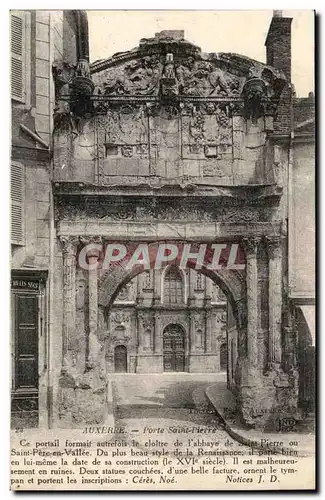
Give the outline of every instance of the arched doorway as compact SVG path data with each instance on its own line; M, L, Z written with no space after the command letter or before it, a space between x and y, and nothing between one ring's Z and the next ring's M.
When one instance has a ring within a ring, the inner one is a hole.
M175 324L171 324L166 327L163 333L163 364L164 372L181 372L185 371L185 336L183 328L179 325Z
M115 372L118 373L126 373L127 371L127 348L123 345L119 345L115 347L114 352L114 362Z
M131 271L122 267L105 270L100 277L98 296L100 306L99 315L103 323L103 328L107 326L111 334L107 339L105 349L107 353L106 360L106 368L108 373L114 372L114 349L117 344L126 345L128 350L128 364L127 369L129 373L160 373L164 372L215 373L220 371L220 345L225 342L229 350L231 338L235 338L237 347L237 334L244 335L246 303L245 277L240 272L223 269L213 272L204 268L199 272L189 266L189 270L174 269L171 264L159 273L144 271L142 266ZM176 325L184 331L179 334L177 341L164 335L165 329L171 325ZM236 361L232 367L231 357L228 352L227 367L224 371L230 380L230 373L236 369ZM224 315L226 304L232 312L231 336L229 337L228 314ZM125 287L129 288L128 294L124 294ZM244 345L243 338L240 345Z

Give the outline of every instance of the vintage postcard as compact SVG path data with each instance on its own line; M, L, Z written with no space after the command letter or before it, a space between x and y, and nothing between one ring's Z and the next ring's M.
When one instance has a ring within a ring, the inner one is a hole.
M10 486L11 490L315 490L315 196L314 11L143 11L23 10L10 12L12 140L11 149L11 405Z

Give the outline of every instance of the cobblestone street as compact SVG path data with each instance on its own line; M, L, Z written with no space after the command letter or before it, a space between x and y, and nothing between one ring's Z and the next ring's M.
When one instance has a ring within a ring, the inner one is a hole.
M123 375L114 377L113 386L115 425L125 427L126 433L130 439L136 439L140 444L152 436L156 439L157 435L167 443L169 448L173 449L175 441L181 430L187 428L195 430L189 434L189 439L207 439L222 442L229 440L235 448L243 446L231 439L219 424L214 411L208 405L204 392L207 387L214 383L226 384L226 374L182 374ZM199 432L194 432L197 427ZM160 429L159 433L154 431Z

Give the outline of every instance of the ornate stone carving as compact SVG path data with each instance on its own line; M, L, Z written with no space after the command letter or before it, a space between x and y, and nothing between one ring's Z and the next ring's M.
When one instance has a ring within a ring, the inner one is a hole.
M155 325L155 319L153 314L149 312L142 311L138 311L138 317L141 322L143 331L148 331L153 332Z
M131 146L121 146L121 152L122 156L127 157L129 157L128 158L133 156L133 147Z
M225 72L218 68L215 61L200 59L195 61L193 57L189 57L180 64L179 64L176 70L176 73L180 83L179 85L180 93L187 96L219 96L221 97L238 95L240 86L240 79L233 76Z
M99 184L104 184L105 180L104 161L106 155L105 146L105 129L107 121L105 117L100 115L95 117L95 134L97 145L97 155L95 159L96 163L98 180Z
M160 324L161 322L162 329L162 333L166 326L170 324L174 324L181 325L185 330L186 331L188 327L187 321L183 318L179 316L176 311L175 315L161 315Z
M263 104L263 100L266 96L266 86L264 82L259 79L255 78L246 82L245 86L244 86L242 95L243 95L245 102L245 118L255 121L261 116L262 116L264 111Z
M246 256L248 256L252 255L256 256L258 248L258 246L261 240L261 238L257 237L245 237L241 239L241 243L246 252Z
M76 253L79 240L73 237L60 236L60 240L62 248L63 258L63 323L62 346L62 372L66 374L71 367L71 349L75 339L76 317Z
M217 325L219 323L225 324L227 321L227 312L225 311L218 311L220 312L216 313L216 321Z
M123 345L123 343L128 343L129 339L130 341L130 336L121 334L123 335L114 335L110 336L110 338L111 342L115 343L119 343L119 344Z
M92 243L96 244L100 244L103 242L103 238L100 236L83 236L83 235L79 237L79 240L81 244L85 246Z
M240 209L229 209L226 217L229 222L257 222L259 219L259 214L256 210L247 208L242 208Z
M270 259L273 259L278 258L281 252L281 243L282 241L281 236L267 236L265 239L267 246L268 254Z
M112 312L110 317L112 324L113 322L114 327L119 326L123 326L130 323L130 317L128 313L122 312Z
M235 209L232 204L228 206L206 205L204 207L199 204L188 207L181 201L177 199L177 206L155 203L154 198L149 198L147 203L144 199L141 205L130 204L125 207L118 202L114 203L99 199L84 199L77 203L72 199L61 200L57 198L56 215L60 220L71 221L79 220L82 221L118 221L122 220L153 221L157 219L168 221L187 221L210 222L215 221L224 223L231 222L243 223L250 222L266 221L268 213L264 206L237 206Z
M79 238L74 237L70 236L60 236L59 238L61 245L63 255L68 255L72 257L75 257L77 250L77 249L79 242Z
M168 53L166 56L166 60L161 80L160 87L161 96L165 99L172 99L176 97L179 93L178 86L178 82L176 77L175 70L174 62L172 53Z
M75 75L75 65L67 62L59 61L55 61L52 66L52 70L54 82L55 96L54 121L54 127L62 129L69 128L74 129L74 124L72 118L69 101L71 91L70 90L70 85Z
M103 94L105 95L120 96L128 94L150 95L159 89L159 79L162 68L162 64L159 56L154 55L152 56L147 56L137 59L132 60L124 65L116 66L105 72L106 80L103 86Z

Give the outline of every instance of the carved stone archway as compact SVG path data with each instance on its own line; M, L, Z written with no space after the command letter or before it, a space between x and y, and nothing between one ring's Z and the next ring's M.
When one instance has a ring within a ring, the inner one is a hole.
M224 269L213 271L203 267L199 271L216 283L224 293L231 304L238 329L245 328L247 315L246 310L246 285L244 272ZM123 266L117 265L104 271L100 277L98 285L98 304L109 310L120 291L129 281L144 271L142 266L135 267L131 270L126 270Z

